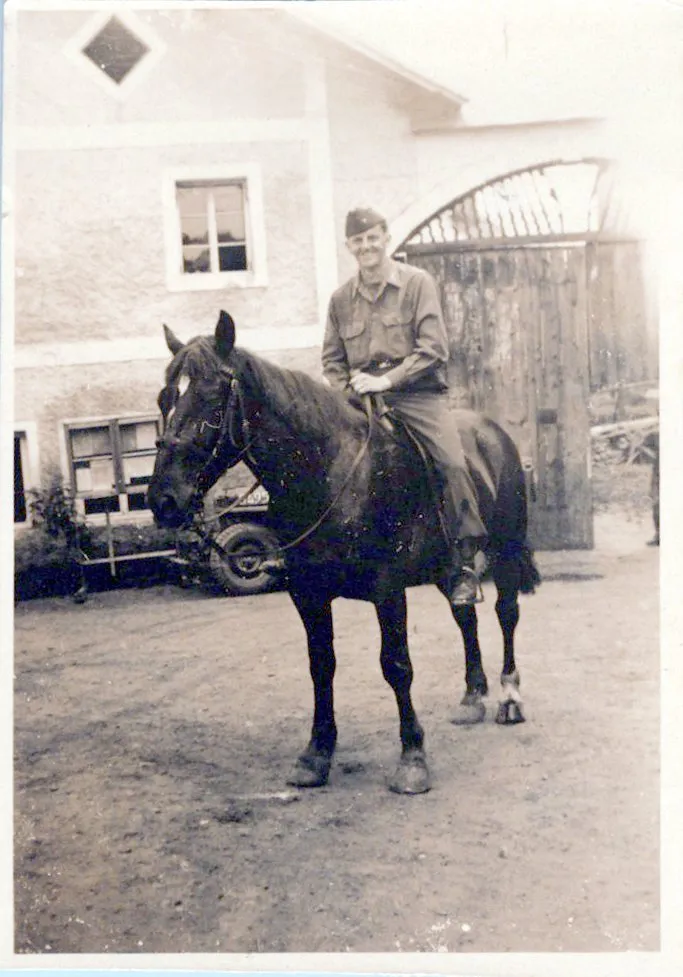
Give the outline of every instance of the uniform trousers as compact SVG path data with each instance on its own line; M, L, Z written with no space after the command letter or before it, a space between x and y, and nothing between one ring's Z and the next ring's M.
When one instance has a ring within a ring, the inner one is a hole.
M453 524L453 542L471 537L487 537L487 532L479 514L476 490L468 469L455 416L450 408L448 396L444 393L431 392L407 393L390 391L383 395L386 404L415 434L428 452L445 481L446 501Z

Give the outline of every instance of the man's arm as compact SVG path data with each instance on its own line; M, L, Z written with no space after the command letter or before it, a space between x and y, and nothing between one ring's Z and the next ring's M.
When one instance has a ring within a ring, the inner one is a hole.
M329 303L325 334L322 347L322 367L324 376L333 388L343 391L349 390L350 371L344 346L340 336L337 316L333 300Z
M413 352L399 364L383 375L393 388L405 388L418 378L434 370L438 366L447 362L449 352L447 331L443 317L437 286L433 278L425 273L416 277L413 284L416 290L414 298L415 340Z

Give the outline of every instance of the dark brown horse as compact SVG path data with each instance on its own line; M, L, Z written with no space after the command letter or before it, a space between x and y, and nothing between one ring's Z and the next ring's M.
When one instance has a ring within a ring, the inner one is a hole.
M431 582L446 593L448 549L439 521L434 493L415 445L372 422L343 395L299 372L283 369L235 346L235 326L229 314L221 312L214 337L198 337L184 345L166 328L166 338L173 357L159 401L165 424L148 497L157 522L170 527L186 524L200 507L205 493L226 469L243 459L270 495L270 519L281 545L290 594L306 631L315 702L311 738L288 781L300 787L326 784L337 739L333 702L335 662L331 602L338 595L373 602L381 629L381 668L398 701L402 755L389 787L401 793L421 793L430 787L423 732L411 702L412 667L408 651L405 588ZM496 609L505 641L498 723L523 722L513 639L519 616L518 593L532 592L540 579L526 541L527 509L524 476L515 444L497 424L471 411L458 412L464 447L478 490L480 509L489 533L488 559L498 594ZM488 690L478 639L475 607L452 610L465 642L466 690L454 722L479 722L486 716L483 699Z

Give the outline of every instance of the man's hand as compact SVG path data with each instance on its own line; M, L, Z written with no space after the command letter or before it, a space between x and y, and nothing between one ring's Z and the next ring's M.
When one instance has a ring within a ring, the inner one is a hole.
M356 394L361 395L385 392L391 388L391 383L386 377L380 376L373 376L367 373L359 372L350 379L350 384Z

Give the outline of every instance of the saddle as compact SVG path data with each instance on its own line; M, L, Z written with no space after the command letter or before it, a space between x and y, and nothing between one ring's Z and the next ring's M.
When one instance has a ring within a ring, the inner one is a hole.
M442 532L448 545L452 543L451 534L446 523L441 479L431 456L419 438L410 428L387 404L381 393L363 395L361 399L363 408L368 417L369 424L376 422L396 440L406 439L414 446L421 461L423 472L430 490L438 516Z

